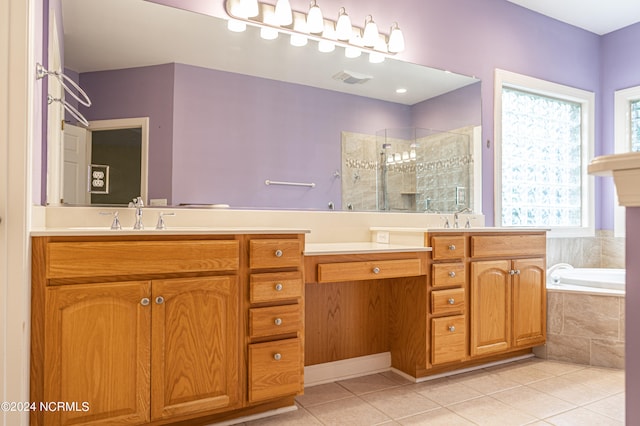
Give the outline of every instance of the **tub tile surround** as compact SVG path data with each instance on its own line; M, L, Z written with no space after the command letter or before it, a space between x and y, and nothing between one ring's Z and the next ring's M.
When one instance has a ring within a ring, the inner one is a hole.
M611 296L587 295L550 291L547 295L548 328L546 345L535 349L536 355L543 358L589 365L624 369L625 339L625 297Z
M567 238L547 238L547 268L558 263L569 263L575 267L594 268L625 268L625 237L614 237L613 231L607 230L598 230L595 237Z

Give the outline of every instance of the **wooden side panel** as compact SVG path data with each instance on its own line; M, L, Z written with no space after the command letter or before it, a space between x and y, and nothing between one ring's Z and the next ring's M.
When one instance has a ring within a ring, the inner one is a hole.
M305 365L312 365L355 357L385 352L389 350L388 337L388 320L389 306L388 301L389 283L384 280L369 280L322 284L306 284L305 290L306 307L305 312Z
M44 370L45 377L44 392L44 401L69 401L88 402L90 410L86 411L51 411L44 413L44 424L75 424L87 422L98 425L137 424L149 421L150 347L151 306L142 306L141 299L150 297L151 283L143 282L113 283L106 285L79 285L48 288L46 296L45 347Z
M250 269L299 267L302 265L302 259L303 245L299 239L253 239L250 242L249 255Z
M510 262L506 260L497 260L495 261L487 261L471 262L471 356L479 356L504 351L510 348L511 296L511 281L509 273Z
M388 260L357 262L332 263L318 264L318 282L322 283L346 281L379 279L401 277L416 276L424 274L423 269L423 264L421 259L403 259L401 260Z
M303 293L303 275L302 271L297 271L293 272L287 272L251 274L250 279L250 303L276 302L286 300L301 298Z
M477 235L471 237L471 257L508 257L538 255L544 255L546 251L546 237L543 232L542 234L500 235Z
M114 241L92 242L52 242L47 245L47 278L102 277L125 275L226 271L236 271L239 266L239 241L205 241Z
M546 303L545 260L541 258L515 260L512 267L520 273L514 275L513 290L513 345L519 347L523 347L543 344L546 339Z
M234 276L210 277L158 280L153 282L152 366L151 398L152 402L152 421L185 414L232 408L240 405L241 386L239 380L239 365L240 331L238 325L239 300L237 280Z
M248 349L249 369L249 401L253 402L271 399L300 392L302 385L300 378L301 370L301 352L299 339L289 339L285 340L263 343L251 344Z

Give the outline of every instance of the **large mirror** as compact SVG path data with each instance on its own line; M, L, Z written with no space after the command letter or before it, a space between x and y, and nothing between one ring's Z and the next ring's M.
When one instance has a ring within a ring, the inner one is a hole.
M381 64L370 64L366 55L347 60L341 47L330 53L319 53L313 41L304 47L292 47L285 35L269 42L260 38L258 29L250 27L243 34L227 31L226 20L141 0L61 0L65 72L80 84L92 100L92 107L77 107L90 122L148 117L147 199L177 205L228 205L234 208L273 209L345 209L342 178L345 135L370 135L375 145L380 129L429 129L429 133L476 128L481 124L480 83L477 79L388 58Z

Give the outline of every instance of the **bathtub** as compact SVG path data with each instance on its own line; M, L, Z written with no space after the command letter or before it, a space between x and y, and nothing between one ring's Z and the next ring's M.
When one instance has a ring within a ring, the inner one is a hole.
M557 264L548 269L547 274L547 290L570 291L603 295L608 295L624 296L625 292L625 269L601 268L574 268L570 265L566 264Z

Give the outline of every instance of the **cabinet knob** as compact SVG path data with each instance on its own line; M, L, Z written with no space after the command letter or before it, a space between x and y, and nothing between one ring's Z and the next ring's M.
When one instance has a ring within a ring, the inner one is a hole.
M280 326L282 323L283 322L281 318L277 318L274 320L274 324L277 326Z
M280 353L276 353L273 355L273 359L276 361L280 361L282 359L282 355Z
M380 272L380 268L378 267L374 267L372 271L375 274L379 274Z
M509 271L509 275L515 275L515 270L509 270L508 273Z
M142 298L140 302L142 306L148 306L150 303L150 299L148 298Z
M518 275L520 275L521 271L519 270L515 270L515 274Z
M283 253L283 251L279 249L277 250L276 250L274 254L275 254L276 257L282 257Z
M155 299L155 303L159 305L164 303L164 298L161 296L157 296Z
M452 244L448 246L448 249L452 251L455 250L456 250L456 246L453 244Z
M451 271L448 273L449 277L454 278L456 275L457 274L453 271Z
M283 290L283 284L281 283L277 283L274 288L275 288L275 290L279 292Z
M448 325L448 330L451 332L455 332L456 329L455 326L451 325L449 327Z
M450 298L449 297L448 302L450 305L454 305L455 304L455 300L454 298Z

